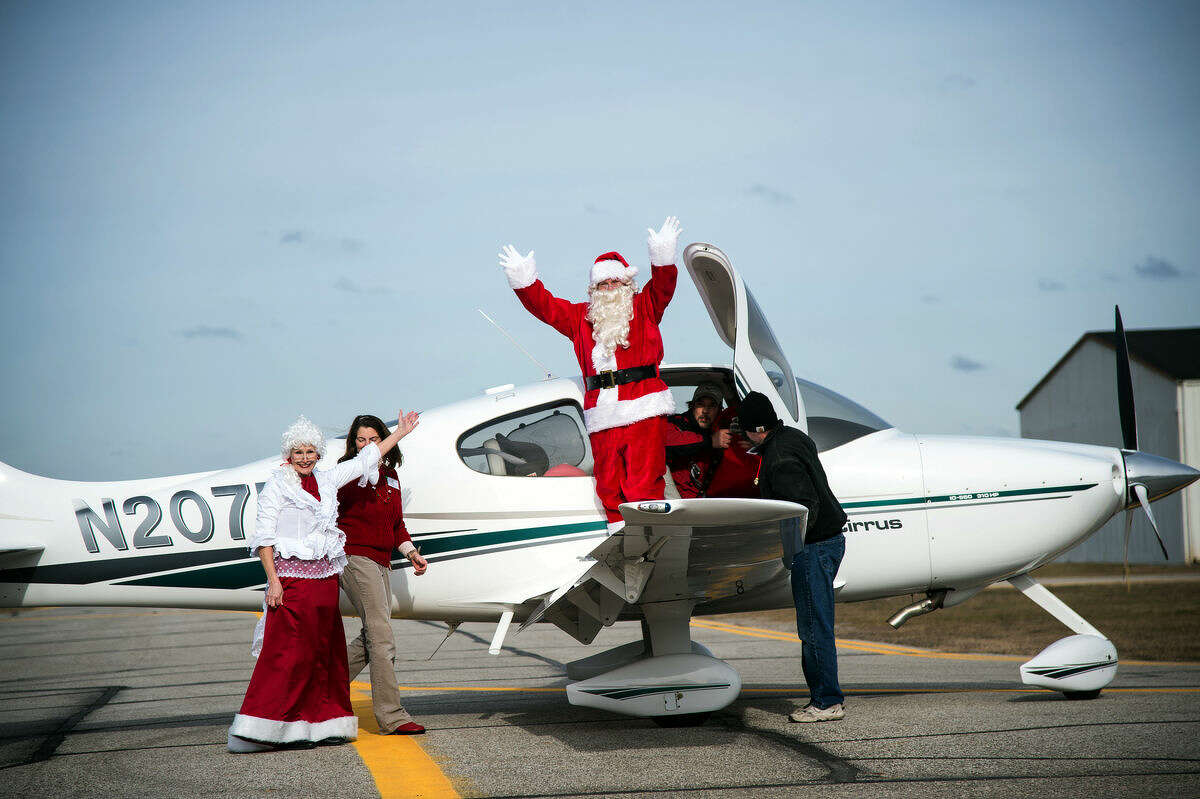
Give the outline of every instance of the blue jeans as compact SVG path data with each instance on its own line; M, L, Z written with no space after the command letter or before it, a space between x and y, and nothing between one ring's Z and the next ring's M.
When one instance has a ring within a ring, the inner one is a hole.
M805 545L793 558L791 572L791 582L794 601L796 607L798 636L802 641L802 669L809 688L812 705L822 709L844 702L844 695L839 686L834 631L834 598L833 581L845 552L845 537L840 533L835 537L813 544Z

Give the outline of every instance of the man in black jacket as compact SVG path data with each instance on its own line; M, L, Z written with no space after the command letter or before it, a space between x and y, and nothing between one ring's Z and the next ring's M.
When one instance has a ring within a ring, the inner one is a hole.
M757 482L763 498L785 500L802 504L809 510L805 532L799 529L798 519L781 522L785 557L783 562L790 568L793 596L796 607L798 634L802 641L802 669L810 691L810 703L789 716L793 722L820 722L844 718L844 696L838 683L834 625L834 598L833 581L846 549L842 529L847 517L830 488L813 440L801 431L781 424L767 396L753 391L744 399L739 412L742 429L763 458Z

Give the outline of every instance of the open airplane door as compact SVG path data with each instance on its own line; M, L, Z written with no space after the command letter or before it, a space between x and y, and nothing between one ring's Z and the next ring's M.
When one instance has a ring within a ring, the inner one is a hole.
M714 245L694 243L686 247L683 258L718 333L724 342L734 350L734 377L739 397L743 397L751 391L759 391L770 399L779 418L784 422L807 432L807 421L793 372L775 336L756 301L723 252Z

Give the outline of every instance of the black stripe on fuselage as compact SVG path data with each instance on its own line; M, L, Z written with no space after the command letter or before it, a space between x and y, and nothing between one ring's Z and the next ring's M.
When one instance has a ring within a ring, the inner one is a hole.
M249 550L244 546L192 552L148 555L51 565L0 570L0 583L43 583L79 585L113 580L151 573L244 559L249 558Z

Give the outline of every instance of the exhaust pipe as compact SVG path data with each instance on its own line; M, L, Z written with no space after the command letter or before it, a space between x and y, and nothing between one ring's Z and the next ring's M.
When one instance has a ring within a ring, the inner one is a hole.
M942 607L948 591L944 589L929 593L925 599L911 604L903 608L888 619L888 624L897 629L911 618L930 613Z

